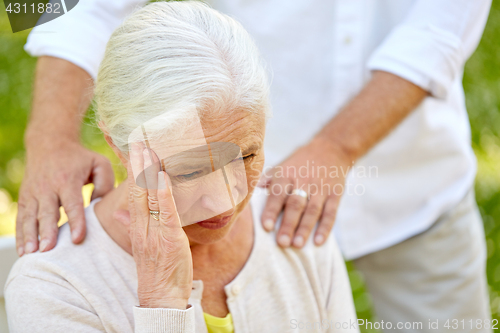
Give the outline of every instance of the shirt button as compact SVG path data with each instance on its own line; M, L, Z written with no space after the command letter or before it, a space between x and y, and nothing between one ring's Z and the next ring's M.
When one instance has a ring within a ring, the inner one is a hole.
M237 296L240 292L241 290L239 286L237 285L233 285L231 290L233 295L233 296Z

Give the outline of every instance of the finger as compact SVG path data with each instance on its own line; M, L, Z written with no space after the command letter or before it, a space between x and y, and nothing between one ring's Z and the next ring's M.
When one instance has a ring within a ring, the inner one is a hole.
M129 184L128 206L128 208L130 215L130 220L131 218L130 225L133 227L137 219L136 218L136 213L134 199L133 194L133 190L132 190L134 182L130 178L127 180ZM132 182L132 186L131 184Z
M148 193L147 189L137 185L137 181L138 183L146 185L146 181L144 173L144 163L143 152L144 148L141 143L132 143L132 149L130 153L130 167L128 171L129 176L133 181L129 182L132 195L133 204L136 216L136 217L145 216L149 216ZM134 180L132 170L140 170L138 177Z
M47 251L51 249L56 245L57 239L58 230L57 223L60 217L59 206L59 199L55 193L48 193L40 197L39 202L39 207L37 216L38 222L38 232L40 236L40 242L39 246L40 252Z
M278 244L283 247L287 247L290 246L293 235L301 218L305 208L307 204L307 199L299 195L289 195L286 200L283 218L277 238Z
M147 188L147 185L144 173L144 160L143 155L144 145L140 142L134 142L130 144L129 157L129 165L130 169L128 173L129 179L134 181L135 185L143 188Z
M279 215L283 209L286 200L288 196L287 189L293 185L290 180L286 178L274 178L271 182L269 188L269 194L261 219L263 226L265 230L269 231L273 230L274 226Z
M24 253L28 254L37 251L38 247L38 224L37 217L38 203L35 198L31 198L28 202L25 203L22 224L22 228L24 247Z
M326 240L329 236L334 224L336 216L340 198L341 197L334 195L328 197L324 206L322 214L319 225L316 231L314 240L316 245L322 245Z
M17 252L20 258L24 253L24 246L23 225L23 215L24 209L21 209L21 205L22 204L18 203L18 212L16 218L16 246Z
M316 195L311 197L311 198L307 204L306 208L293 239L292 245L297 248L302 248L309 237L314 227L318 222L320 218L325 201L326 197L320 195Z
M63 186L60 195L60 199L68 218L68 222L70 226L72 241L76 244L80 243L85 237L86 229L86 225L82 193L81 191L83 184L76 180L70 180L67 185Z
M127 179L129 192L128 199L128 208L130 215L130 220L131 218L130 224L132 228L133 230L137 221L137 217L134 199L134 194L137 189L136 190L137 185L135 181L132 168L130 158L127 165L127 173L128 177ZM137 190L141 190L140 188Z
M91 197L91 201L95 199L101 197L110 191L114 188L114 173L110 163L108 159L100 155L95 159L91 177L94 185L94 189Z
M24 233L23 231L25 223L36 223L36 217L37 203L35 198L25 194L25 190L21 188L21 191L18 202L18 211L16 219L16 244L18 255L21 256L25 253L25 246Z
M158 199L160 211L160 220L161 224L170 227L181 227L180 219L178 215L174 199L171 190L171 182L168 175L164 171L158 172Z
M151 150L147 148L143 150L144 168L144 172L146 180L147 187L148 193L148 206L150 210L158 211L159 209L157 194L158 182L158 173L160 170L160 165L159 160L156 154Z

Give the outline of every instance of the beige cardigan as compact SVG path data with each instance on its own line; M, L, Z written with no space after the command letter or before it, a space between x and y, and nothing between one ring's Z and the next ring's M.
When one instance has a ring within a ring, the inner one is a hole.
M16 262L6 283L5 294L8 319L11 333L22 332L135 332L144 332L207 333L201 302L203 287L202 281L194 281L192 294L189 303L193 306L186 310L162 309L146 309L138 307L136 267L133 258L115 243L102 228L93 210L96 201L86 208L87 236L82 245L74 245L70 239L68 224L61 227L59 241L55 249L46 253L37 253L24 256ZM264 190L257 189L251 201L253 215L255 219L255 241L250 257L242 270L232 282L225 286L228 307L234 320L235 333L320 332L358 332L351 291L344 263L333 236L321 247L314 246L311 241L301 250L278 248L274 234L263 231L259 220L267 197Z

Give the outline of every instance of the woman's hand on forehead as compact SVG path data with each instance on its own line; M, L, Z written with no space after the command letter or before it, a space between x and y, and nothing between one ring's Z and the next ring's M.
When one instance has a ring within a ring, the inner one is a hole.
M154 152L148 149L142 144L137 143L132 146L128 168L130 226L129 231L134 259L136 263L138 276L138 296L141 307L186 309L192 286L192 259L188 239L182 227L172 194L170 181L168 176L164 171L160 171L159 159ZM133 170L143 170L139 175L144 178L143 183L148 184L146 188L137 185Z

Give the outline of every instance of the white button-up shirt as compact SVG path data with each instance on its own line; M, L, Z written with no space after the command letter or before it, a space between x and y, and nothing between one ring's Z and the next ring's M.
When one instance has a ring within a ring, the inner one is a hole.
M306 144L349 100L355 96L369 79L371 70L382 70L401 76L431 93L416 110L356 164L349 174L337 216L336 233L345 256L351 259L388 247L427 229L441 214L455 205L473 185L476 169L476 162L470 143L470 130L461 81L465 63L477 46L486 22L492 0L210 0L213 7L239 20L254 38L273 74L271 97L274 116L269 122L266 137L266 165L276 165L300 146ZM66 59L83 68L95 78L109 35L132 9L147 2L142 0L82 0L75 8L62 17L33 29L25 48L33 56L50 55Z

